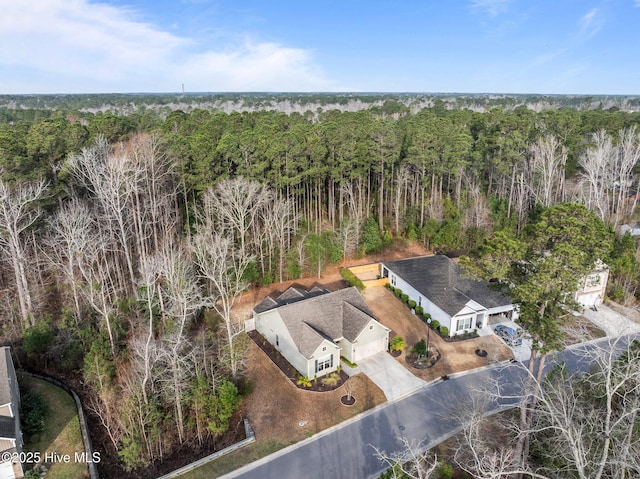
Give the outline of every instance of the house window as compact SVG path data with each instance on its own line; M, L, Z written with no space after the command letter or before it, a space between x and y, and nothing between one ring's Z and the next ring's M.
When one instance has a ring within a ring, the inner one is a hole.
M394 287L396 284L396 277L395 275L391 275L391 283Z
M317 360L316 361L316 365L315 370L316 374L329 369L333 367L333 355L327 355L329 356L322 357Z
M369 330L373 330L373 327L375 326L371 325L369 326Z
M456 332L468 329L470 329L472 324L472 317L468 317L466 318L462 318L457 320L456 328Z
M276 347L277 345L279 348L279 337L276 333L275 338Z
M325 345L322 349L323 352L325 352L327 348L326 347Z
M420 295L418 298L418 306L421 306L422 297Z

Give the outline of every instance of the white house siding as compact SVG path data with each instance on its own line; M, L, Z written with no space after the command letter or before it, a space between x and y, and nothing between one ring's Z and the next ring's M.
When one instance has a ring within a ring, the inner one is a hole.
M298 350L280 316L277 310L272 310L257 315L256 322L256 330L262 334L294 367L301 374L307 376L309 369L308 360Z
M353 355L353 344L344 338L341 338L335 342L340 348L340 355L344 357L351 362L355 362Z
M304 374L309 378L320 377L335 371L340 364L340 348L335 344L327 340L323 340L323 342L316 350L307 363L307 374ZM329 367L325 367L319 371L316 370L318 360L324 362L329 357Z
M419 298L422 298L421 303L425 313L429 313L432 319L438 321L442 326L446 326L451 332L451 317L428 299L424 297L416 290L401 278L397 276L397 274L390 270L389 272L390 282L397 289L401 289L403 294L407 294L410 298L418 303Z
M352 362L355 362L362 359L377 353L386 351L388 348L388 338L389 330L376 321L371 320L365 327L358 336L353 345L354 352Z
M585 307L589 307L603 303L609 272L608 270L604 270L600 271L594 271L581 281L580 288L576 293L574 299L580 304ZM597 283L593 284L593 278L597 277Z
M416 304L421 304L425 313L429 313L432 319L438 321L440 325L448 328L450 336L454 336L458 318L473 316L471 327L466 330L471 332L475 329L479 329L476 324L478 311L485 316L482 319L483 327L486 326L488 317L487 309L475 301L471 300L456 316L452 317L422 295L415 289L401 278L397 276L397 274L390 270L389 275L391 284L396 288L400 288L404 294L408 295L410 299L416 301ZM505 308L512 309L511 304Z

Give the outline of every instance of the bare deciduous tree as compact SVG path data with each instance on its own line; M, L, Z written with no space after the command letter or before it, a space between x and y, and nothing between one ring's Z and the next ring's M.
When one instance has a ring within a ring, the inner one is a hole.
M246 245L248 234L254 226L254 222L262 209L272 198L272 193L259 182L242 178L235 178L221 181L212 188L208 189L203 196L203 212L202 216L205 225L213 220L218 220L218 227L223 231L228 232L239 245L240 254L244 256L248 253Z
M455 455L456 463L474 477L492 478L529 477L544 479L551 477L577 477L581 479L594 479L620 477L636 477L640 472L640 435L637 429L637 423L640 412L640 344L625 345L626 338L617 338L575 351L586 364L591 364L590 372L582 375L568 375L563 365L556 365L545 379L533 377L523 364L522 370L530 381L535 381L539 394L534 402L530 397L520 398L507 397L501 391L498 383L475 393L468 409L463 414L455 411L461 422L460 444ZM531 422L523 425L519 418L510 414L487 416L488 402L498 398L508 401L521 399L525 408L535 408L536 412ZM535 459L527 454L523 462L517 445L521 437L530 438L531 448L535 450Z
M98 138L92 147L83 149L81 153L70 157L68 163L71 172L78 182L90 192L97 201L100 206L105 228L110 234L115 235L113 243L117 244L124 257L129 277L128 284L128 289L130 293L135 291L136 281L134 270L133 234L131 220L132 202L138 186L138 178L142 171L126 154L118 155L114 154L104 138Z
M89 210L85 205L75 199L60 208L55 215L47 220L49 232L44 241L47 247L45 253L53 265L62 272L64 278L71 288L76 317L76 322L81 318L80 285L83 278L81 271L81 265L85 258L91 256L91 252L96 246L94 242L96 238L94 221Z
M529 171L529 178L527 183L533 196L538 203L545 207L550 207L563 199L564 195L564 174L567 157L567 150L555 136L549 134L539 138L530 148Z
M388 465L390 469L393 479L402 479L406 478L415 479L430 479L438 467L437 457L423 451L422 444L413 442L403 437L400 440L404 446L401 452L393 454L388 454L375 446L371 446L375 452L375 456L382 462Z
M252 257L244 253L235 246L230 238L222 236L203 227L192 238L191 246L202 278L206 280L209 288L207 296L208 304L215 309L224 321L231 374L236 379L242 360L242 355L235 347L235 337L243 331L241 325L232 317L232 311L235 301L241 292L245 290L247 285L243 278L246 269L252 260Z
M33 302L28 277L27 238L25 234L37 220L40 215L40 211L35 204L43 197L47 185L43 181L33 184L19 184L12 187L0 178L0 246L7 256L13 269L22 319L25 325L33 325Z
M183 395L194 372L194 352L185 330L194 314L203 307L200 289L196 282L191 263L182 252L174 251L165 260L163 271L165 295L167 299L166 312L171 321L164 338L166 346L166 361L170 375L169 388L172 393L175 407L179 441L184 442Z
M288 242L293 232L298 219L297 215L294 212L294 206L290 200L283 198L275 198L268 206L262 209L261 218L267 234L277 246L278 252L278 272L279 282L284 281L284 261L286 253L289 248Z

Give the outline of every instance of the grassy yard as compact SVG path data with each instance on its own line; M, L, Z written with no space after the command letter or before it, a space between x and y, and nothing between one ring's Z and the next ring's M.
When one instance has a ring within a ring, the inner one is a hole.
M47 479L76 479L89 477L87 464L74 462L74 454L84 452L84 448L81 435L78 416L75 403L71 397L63 390L45 381L27 377L23 377L19 380L21 388L39 394L46 403L48 407L44 431L29 437L25 437L25 451L38 452L49 471L46 475ZM66 463L58 460L54 462L44 460L47 453L56 453L60 456L66 454L70 455L70 462Z

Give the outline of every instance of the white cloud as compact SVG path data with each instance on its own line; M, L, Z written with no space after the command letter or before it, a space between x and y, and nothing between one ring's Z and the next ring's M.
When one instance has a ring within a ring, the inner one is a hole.
M178 91L182 82L189 91L297 90L302 91L336 89L314 65L309 51L270 43L257 43L250 40L210 46L207 50L197 50L197 40L179 36L142 21L135 10L82 0L0 0L0 45L0 93L43 92L65 92Z
M507 8L511 0L471 0L471 6L476 9L482 10L487 13L493 16L497 16L499 14L504 12Z
M640 8L640 0L635 0L634 5L636 7Z
M594 8L581 17L580 22L581 29L582 33L589 37L595 35L602 27L603 21L598 8Z

